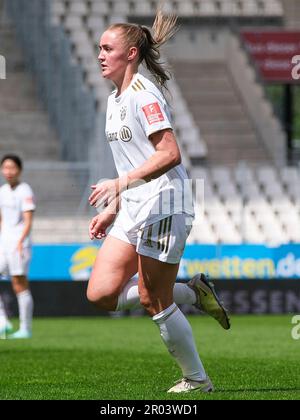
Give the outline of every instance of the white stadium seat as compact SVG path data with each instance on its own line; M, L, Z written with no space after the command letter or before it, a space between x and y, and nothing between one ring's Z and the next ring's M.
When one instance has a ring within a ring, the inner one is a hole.
M246 215L244 224L242 228L241 235L244 241L250 243L258 244L262 244L265 242L265 238L262 232L259 228L257 223L253 216L249 213L246 214Z
M76 16L86 16L88 13L88 9L87 5L84 1L78 0L74 1L74 0L70 2L70 4L69 11L71 15Z
M222 0L220 4L220 11L221 15L226 16L238 16L240 13L240 9L238 6L238 2L237 2L233 0Z
M202 1L198 2L199 6L198 7L198 11L196 8L197 15L202 16L213 16L218 14L218 13L215 2L214 2L210 0L200 0Z
M275 198L279 198L283 196L284 194L284 192L282 186L278 183L271 183L269 184L265 184L264 188L265 194L269 200L271 200Z
M217 240L217 239L210 226L208 221L204 218L204 219L199 221L202 223L198 223L194 224L191 232L189 237L188 238L188 243L192 243L190 242L196 243L211 244L215 244Z
M110 7L108 2L105 1L93 0L91 2L91 9L90 16L99 16L108 15L112 12L112 8Z
M86 32L81 29L79 30L76 29L71 31L70 32L69 36L71 41L74 45L81 44L89 44L90 42L90 40Z
M227 183L229 184L223 184L218 186L218 194L223 201L225 201L229 199L237 198L239 197L239 193L237 189L234 184Z
M187 149L189 154L191 158L200 159L206 156L207 154L207 149L205 143L199 140L198 143L192 142L194 143L188 143L187 145Z
M178 7L176 12L181 16L184 17L190 17L194 15L195 8L194 7L193 3L190 1L179 1L178 3Z
M234 169L234 174L233 172L235 182L238 186L242 187L246 185L256 183L256 182L254 178L254 174L253 169L246 165L239 165L235 168Z
M231 183L231 174L229 168L225 167L216 167L211 170L211 174L212 180L214 184L219 185L225 183Z
M155 14L155 8L154 10L150 3L149 1L141 0L137 1L139 2L135 2L135 7L130 9L130 15L133 16L151 16Z
M209 177L208 172L205 168L201 167L193 167L191 170L191 175L193 179L198 179L209 180Z
M56 0L52 2L51 7L52 14L55 16L60 17L65 15L66 10L64 2L60 0Z
M257 173L257 178L259 182L259 184L263 186L267 184L276 183L278 182L278 178L277 173L275 168L271 167L261 167L263 168L258 168Z
M267 16L278 16L280 17L284 15L284 11L282 3L280 0L265 0L264 3L264 14Z
M71 31L82 28L83 26L83 22L81 17L80 16L76 16L68 15L65 20L64 22L64 26L67 30Z
M300 216L299 212L297 208L293 206L287 213L287 211L279 212L277 215L278 220L283 224L290 224L295 223L296 225L299 221L300 223Z
M113 2L113 8L115 14L116 12L119 16L120 15L128 16L130 12L129 3L126 1L122 1L118 0Z
M98 15L93 15L89 17L88 16L87 22L86 24L88 29L92 32L97 32L99 35L99 39L102 32L105 28L105 26L106 26L102 16Z
M282 195L281 197L277 197L271 200L271 205L274 212L278 214L287 214L285 215L291 214L295 211L295 207L293 203L291 201L286 195Z
M300 171L298 168L294 167L283 167L280 172L282 183L287 187L292 184L299 184L300 182Z
M247 184L246 184L241 187L242 197L243 195L244 199L248 200L250 201L255 199L259 199L262 195L261 191L258 186L255 182Z
M258 16L263 14L263 9L260 7L259 6L257 1L255 0L245 0L243 1L242 2L242 12L244 16Z

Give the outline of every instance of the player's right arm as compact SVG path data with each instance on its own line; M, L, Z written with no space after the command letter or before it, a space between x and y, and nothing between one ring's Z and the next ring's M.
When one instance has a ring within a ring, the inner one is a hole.
M91 240L95 239L103 239L106 235L106 231L108 228L114 221L120 209L121 205L121 199L122 198L118 197L110 203L101 214L98 215L93 218L89 226L89 235Z

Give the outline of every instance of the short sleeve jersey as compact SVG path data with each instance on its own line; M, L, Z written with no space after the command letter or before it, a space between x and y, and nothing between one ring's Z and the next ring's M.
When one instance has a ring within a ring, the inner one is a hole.
M21 183L12 189L10 185L8 184L3 185L0 189L0 202L1 224L1 239L2 245L10 243L14 243L18 241L24 228L23 212L30 211L34 211L36 207L33 192L30 186L25 183ZM29 244L29 238L25 238L24 244Z
M109 96L108 101L106 120L106 136L111 148L117 171L120 177L139 167L155 153L155 149L149 137L156 132L166 129L172 129L169 107L164 97L158 88L149 80L137 72L133 78L129 86L121 95L116 96L116 90ZM185 213L193 216L194 212L187 174L184 167L181 163L158 178L137 187L128 190L122 193L122 199L126 199L126 204L133 221L137 224L143 223L150 224L163 218L167 215L178 213ZM181 200L184 192L185 199Z

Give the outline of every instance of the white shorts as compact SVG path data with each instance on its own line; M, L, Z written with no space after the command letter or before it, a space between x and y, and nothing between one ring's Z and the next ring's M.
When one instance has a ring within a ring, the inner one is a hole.
M0 245L0 275L5 275L7 274L11 276L23 276L27 275L30 260L31 256L31 247L24 247L22 255L20 255L18 251L13 247L5 247Z
M130 230L126 230L126 219L121 217L117 218L115 223L108 234L127 243L134 245L138 254L150 257L167 263L174 264L179 263L185 248L186 241L192 227L193 218L191 216L184 214L175 214L145 227L134 228Z

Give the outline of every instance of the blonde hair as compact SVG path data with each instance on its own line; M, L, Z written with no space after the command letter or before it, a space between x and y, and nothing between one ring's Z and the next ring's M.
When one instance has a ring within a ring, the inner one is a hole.
M160 7L157 11L155 19L152 28L152 32L147 26L127 23L117 23L110 26L108 30L120 29L123 33L125 44L129 47L133 46L138 48L139 52L139 57L138 64L145 63L146 67L150 72L159 86L166 88L166 83L170 78L170 73L160 61L160 47L168 41L178 30L177 21L178 17L174 14L168 15L164 14Z

